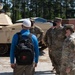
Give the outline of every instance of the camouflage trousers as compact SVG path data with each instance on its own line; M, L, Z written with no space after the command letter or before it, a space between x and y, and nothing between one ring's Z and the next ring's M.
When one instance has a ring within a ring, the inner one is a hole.
M61 52L59 51L50 51L49 49L49 56L51 60L52 64L53 65L55 69L57 74L60 74L60 70L61 60Z
M75 75L75 71L71 71L70 73L67 73L63 71L64 72L60 72L60 75Z
M63 64L63 66L61 66L60 73L60 75L75 75L75 70L70 69L72 70L68 73L66 73L66 68Z

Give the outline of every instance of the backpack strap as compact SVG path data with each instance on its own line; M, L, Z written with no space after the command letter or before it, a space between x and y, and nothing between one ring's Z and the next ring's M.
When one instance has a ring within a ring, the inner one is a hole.
M32 35L31 32L28 36L32 41Z
M17 33L18 37L18 43L22 37L21 32L19 32ZM23 35L26 36L31 40L32 43L32 33L28 34L30 35Z
M18 37L18 43L22 37L21 32L19 32L17 33Z

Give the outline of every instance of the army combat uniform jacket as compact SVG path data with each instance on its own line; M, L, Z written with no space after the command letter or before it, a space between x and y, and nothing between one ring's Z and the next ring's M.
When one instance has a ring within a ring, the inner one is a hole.
M39 41L43 39L43 33L44 31L39 27L35 25L35 27L34 25L31 29L30 27L30 32L34 34L34 36L35 34L38 39L38 41Z
M58 72L59 72L60 62L62 50L62 46L65 38L65 31L63 27L61 26L58 28L50 28L47 32L44 39L45 42L49 48L49 51L52 53L50 53L52 57L53 61L52 59L53 62L52 62L57 71Z
M73 33L72 35L66 38L63 45L62 52L61 64L61 68L60 72L61 74L59 75L75 75L75 36L73 36ZM69 68L70 68L70 72L68 73L66 73L66 69Z

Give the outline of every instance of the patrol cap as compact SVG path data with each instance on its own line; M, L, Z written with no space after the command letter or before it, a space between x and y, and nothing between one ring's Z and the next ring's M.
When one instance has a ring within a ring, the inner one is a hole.
M71 32L74 32L74 25L72 24L65 24L64 26L67 31L69 28Z
M23 26L27 27L31 27L31 23L30 19L25 19L23 22Z
M57 22L62 21L62 18L56 17L55 18L54 22Z

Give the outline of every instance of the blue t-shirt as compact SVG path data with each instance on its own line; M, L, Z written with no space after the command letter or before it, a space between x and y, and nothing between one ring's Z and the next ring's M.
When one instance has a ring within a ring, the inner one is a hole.
M13 36L11 45L10 52L10 62L11 64L16 62L14 62L15 58L15 53L14 55L15 51L15 48L17 44L18 40L18 35L17 34L13 34L15 35ZM38 63L39 54L39 50L38 41L36 36L32 34L32 42L34 46L34 54L35 52L34 61L36 63ZM30 33L30 31L28 30L24 30L24 29L20 31L22 35L29 35Z

